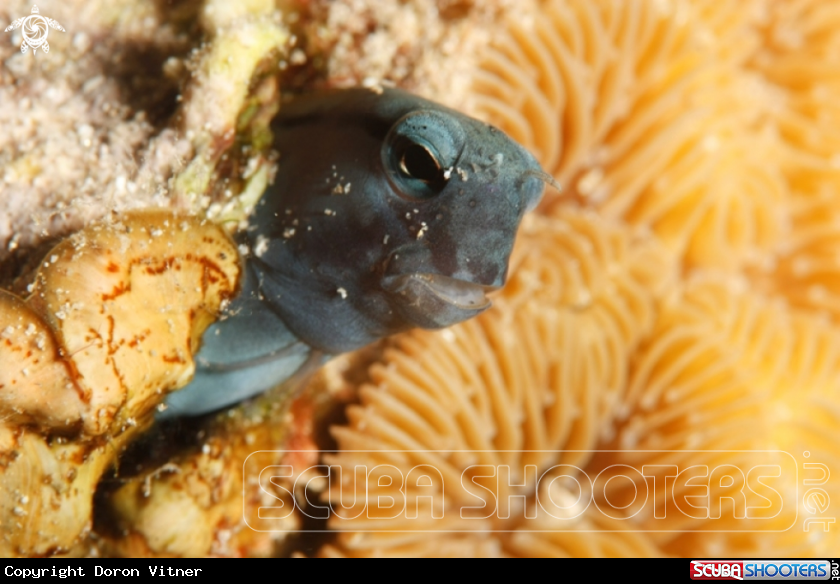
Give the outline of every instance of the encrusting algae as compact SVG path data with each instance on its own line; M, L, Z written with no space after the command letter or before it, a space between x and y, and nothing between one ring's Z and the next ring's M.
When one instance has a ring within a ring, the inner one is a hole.
M214 320L222 303L236 292L240 269L235 245L219 227L209 222L164 211L143 211L125 215L118 223L91 226L60 243L40 266L26 302L7 292L0 293L1 344L0 461L0 549L3 555L45 555L69 550L90 526L93 493L99 479L131 437L151 421L151 416L166 393L187 384L195 368L192 355L206 326Z
M253 54L285 54L284 63L318 62L329 85L396 83L495 123L532 151L566 189L547 198L521 230L506 287L495 296L493 308L473 320L439 332L416 331L398 336L364 353L326 365L290 412L264 399L206 424L202 447L186 451L104 493L97 502L119 530L96 533L100 553L131 555L269 555L296 549L290 534L303 526L307 502L290 478L270 493L243 470L243 462L254 450L276 450L261 465L336 465L349 477L356 465L391 465L367 480L386 479L366 494L359 481L343 490L314 479L308 505L333 503L324 545L299 544L306 554L326 556L826 556L839 547L836 524L825 523L839 498L840 433L840 70L840 6L820 0L533 0L512 2L345 0L312 4L296 13L300 48L267 42ZM38 361L31 354L14 367L50 389L38 395L0 390L0 453L0 483L4 554L50 554L85 545L92 490L118 450L134 432L128 424L157 403L151 388L174 389L189 373L160 367L155 381L137 379L122 393L104 376L93 386L80 385L67 358ZM237 106L225 109L227 122L202 133L201 83L190 84L192 147L202 154L170 183L179 201L231 222L240 218L269 174L270 156L256 153L248 175L230 184L246 196L228 198L217 179L242 112L252 111L256 123L236 135L257 141L276 87L261 58L251 57L253 94L230 87ZM0 340L10 325L16 346L53 355L79 334L73 305L87 300L60 296L65 284L50 280L50 302L0 296ZM281 492L295 494L299 508L264 535L249 530L260 506L277 506ZM378 496L412 502L417 518L353 515ZM504 511L460 516L479 488L513 504ZM345 410L341 423L300 405L317 393ZM47 511L46 475L54 478L50 493L67 493L68 480L87 494L81 500L51 499L60 511ZM471 470L477 463L510 470L507 484ZM672 472L703 465L710 470L702 481ZM710 513L692 513L685 502L704 495ZM438 470L424 482L410 472L419 464ZM328 444L315 439L319 425L329 425L334 444ZM622 469L647 467L648 478L630 473L609 482ZM212 44L196 59L211 71ZM3 365L0 383L23 382ZM94 344L78 358L101 358ZM649 505L633 499L647 485ZM203 202L201 190L209 184L214 196ZM408 38L414 29L429 30L424 38ZM176 511L190 521L166 522ZM218 39L236 37L220 25ZM242 14L229 18L255 26Z

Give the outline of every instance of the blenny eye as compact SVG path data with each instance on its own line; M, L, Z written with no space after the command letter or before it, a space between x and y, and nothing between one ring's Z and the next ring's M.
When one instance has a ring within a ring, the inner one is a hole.
M428 111L419 111L405 116L392 126L383 146L383 161L393 183L400 195L416 199L429 199L439 194L447 186L449 174L446 170L452 168L457 162L465 145L465 134L458 120L444 112Z

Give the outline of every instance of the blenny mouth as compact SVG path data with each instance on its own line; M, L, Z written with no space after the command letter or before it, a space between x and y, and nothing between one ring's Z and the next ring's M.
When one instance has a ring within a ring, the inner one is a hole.
M441 301L451 306L465 310L482 310L490 306L491 302L487 297L487 293L497 290L498 287L478 284L438 274L415 273L396 277L388 287L391 292L414 297L429 293Z

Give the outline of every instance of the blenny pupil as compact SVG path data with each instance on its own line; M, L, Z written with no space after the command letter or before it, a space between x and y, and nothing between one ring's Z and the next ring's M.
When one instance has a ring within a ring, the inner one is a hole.
M411 143L406 148L400 160L400 169L407 177L419 180L434 188L438 188L442 187L445 180L440 164L430 150L424 146L416 143Z

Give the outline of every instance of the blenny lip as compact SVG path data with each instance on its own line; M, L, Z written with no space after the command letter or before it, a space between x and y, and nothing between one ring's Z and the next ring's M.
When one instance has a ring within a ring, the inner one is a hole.
M429 293L441 301L454 307L465 310L479 310L489 307L491 303L486 294L496 290L498 287L478 284L438 274L420 273L414 273L395 277L388 288L395 293L416 295L421 291Z

